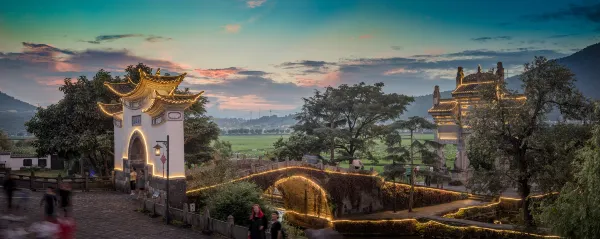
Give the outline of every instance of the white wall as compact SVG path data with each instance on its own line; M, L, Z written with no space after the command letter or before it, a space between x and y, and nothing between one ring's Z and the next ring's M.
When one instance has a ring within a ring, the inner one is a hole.
M170 121L165 117L166 122L159 125L153 126L151 116L141 111L150 105L151 100L147 100L141 108L137 110L132 110L124 106L122 128L115 127L115 170L122 170L123 167L122 162L122 158L128 158L129 143L131 138L136 131L140 132L142 136L142 140L146 145L147 163L154 165L152 175L162 177L163 173L163 166L159 156L155 156L153 147L157 144L156 140L165 141L168 134L170 138L169 157L170 164L169 169L171 178L185 177L184 157L183 146L183 121ZM141 126L132 126L132 116L141 115L142 122ZM164 145L161 144L163 152L165 150ZM166 163L165 165L165 177L166 175Z
M4 163L6 168L11 168L11 170L19 170L22 168L20 167L25 167L23 163L24 163L24 159L31 159L32 161L32 166L38 166L38 160L41 159L46 159L46 165L44 168L50 169L51 165L51 157L50 155L38 159L37 157L27 157L11 158L10 155L0 155L0 162Z

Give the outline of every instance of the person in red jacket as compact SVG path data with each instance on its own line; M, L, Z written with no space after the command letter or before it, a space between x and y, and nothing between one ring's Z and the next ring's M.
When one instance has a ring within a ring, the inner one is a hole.
M61 239L71 239L75 238L75 221L70 217L66 217L58 219L59 227L60 229L58 233L58 238Z

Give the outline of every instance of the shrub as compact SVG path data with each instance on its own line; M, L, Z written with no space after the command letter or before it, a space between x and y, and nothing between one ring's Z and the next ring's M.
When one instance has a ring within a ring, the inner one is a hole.
M228 216L233 215L236 225L249 225L249 218L253 204L259 204L264 212L265 216L269 217L271 210L266 201L261 198L262 191L254 184L249 182L239 182L224 185L213 190L209 190L205 192L206 205L209 207L211 216L216 219L226 221Z

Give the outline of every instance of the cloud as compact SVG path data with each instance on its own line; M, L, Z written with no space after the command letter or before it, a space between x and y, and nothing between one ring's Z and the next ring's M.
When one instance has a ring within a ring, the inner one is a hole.
M416 73L419 71L408 69L402 68L398 68L396 69L392 69L384 72L383 75L389 76L390 75L402 74L407 73Z
M405 49L401 46L391 46L391 49L398 51Z
M224 27L225 31L228 33L236 33L240 31L241 27L241 25L239 24L230 24L225 26Z
M495 41L510 40L513 38L509 36L498 36L496 37L484 37L474 38L470 39L473 41L480 42Z
M150 36L145 39L145 40L149 42L154 42L169 41L173 39L171 38L159 36Z
M255 8L259 7L264 4L267 0L247 0L246 3L247 7L251 8Z
M367 34L363 35L361 35L360 34L359 39L369 39L373 38L373 35Z
M269 75L269 73L262 71L250 70L252 71L241 71L237 72L238 75L242 75L255 76L264 76Z
M325 74L332 71L337 65L337 63L323 61L303 60L302 61L292 62L285 62L281 64L276 66L277 67L283 69L292 70L291 74L294 75L320 74Z
M341 82L341 75L339 71L334 71L327 73L316 78L296 77L296 79L295 83L300 86L305 87L311 88L318 87L322 87L335 86L340 84Z
M63 94L57 89L57 85L65 78L76 78L83 75L92 78L98 70L103 69L110 71L117 71L116 74L123 74L123 70L129 65L133 65L142 62L154 68L161 68L166 71L177 72L187 71L185 67L173 62L162 60L140 57L126 50L89 50L77 51L60 48L46 44L22 42L23 52L0 52L0 85L4 91L11 92L20 99L33 104L47 105L56 102Z
M100 44L104 42L109 42L120 39L127 38L138 37L142 37L145 35L139 34L123 34L119 35L102 35L95 37L95 40L89 41L83 41L93 44Z
M234 67L229 67L231 68L215 69L195 69L194 71L201 75L201 76L209 78L220 78L218 79L226 78L239 72L241 69Z
M600 23L600 3L596 3L588 5L581 5L571 4L565 9L557 11L525 16L525 18L535 22L539 22L555 20L563 20L571 18L572 19L578 19L592 22L596 23Z

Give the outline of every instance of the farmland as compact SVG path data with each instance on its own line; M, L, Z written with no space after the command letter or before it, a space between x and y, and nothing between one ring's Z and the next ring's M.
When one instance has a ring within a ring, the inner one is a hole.
M254 157L263 156L274 149L273 144L275 142L280 138L286 139L289 135L225 135L218 138L224 141L229 141L232 145L232 149L234 153L238 153L246 155L249 157ZM386 153L385 151L386 147L381 141L372 146L370 150L375 158L379 159L376 164L368 160L362 160L366 168L373 167L375 171L383 172L383 165L389 164L392 162L385 159ZM453 145L446 145L444 150L447 161L446 164L448 168L453 168L454 159L456 154L456 147ZM415 134L415 139L422 140L433 140L433 134ZM410 142L408 134L402 141L402 145L409 145ZM340 167L348 167L348 162L340 162ZM323 157L328 157L328 154L322 154ZM420 163L420 161L416 159L415 163Z

